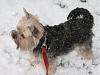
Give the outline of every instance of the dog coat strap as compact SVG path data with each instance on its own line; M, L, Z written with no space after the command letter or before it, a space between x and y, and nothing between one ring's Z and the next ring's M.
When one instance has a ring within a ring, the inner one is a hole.
M42 49L42 53L45 66L46 70L46 75L48 75L48 66L49 68L48 58L46 52L46 47L43 47Z

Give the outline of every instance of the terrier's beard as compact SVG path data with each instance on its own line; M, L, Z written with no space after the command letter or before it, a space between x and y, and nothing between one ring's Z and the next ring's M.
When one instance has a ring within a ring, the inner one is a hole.
M38 44L39 43L39 39L35 38L34 36L28 37L23 37L18 34L15 33L15 35L13 32L12 36L13 38L17 46L17 48L23 51L33 50ZM17 36L15 37L13 37L13 36Z
M39 40L34 37L26 37L28 38L24 38L20 40L19 41L19 48L22 50L26 50L24 51L31 50L32 50L38 45L39 41Z

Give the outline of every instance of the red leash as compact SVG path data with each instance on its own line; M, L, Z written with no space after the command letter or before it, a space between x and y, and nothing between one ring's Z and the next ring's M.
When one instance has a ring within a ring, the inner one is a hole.
M46 70L46 75L48 75L48 68L49 66L48 59L46 51L46 47L42 47L42 53L45 66Z

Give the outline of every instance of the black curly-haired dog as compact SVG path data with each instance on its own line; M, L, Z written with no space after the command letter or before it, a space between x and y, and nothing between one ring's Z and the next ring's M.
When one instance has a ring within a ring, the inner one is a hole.
M36 60L39 56L43 61L42 57L42 53L41 48L45 41L47 46L47 54L49 61L49 75L54 75L54 74L56 67L56 59L59 55L60 56L64 55L72 51L77 46L79 46L79 50L78 52L84 57L82 58L88 59L93 58L92 47L92 39L93 35L92 28L94 24L93 16L91 14L87 9L83 8L77 8L73 10L72 10L69 14L67 18L68 21L65 21L65 22L58 25L50 26L43 26L38 20L38 19L31 14L29 13L25 10L26 16L21 19L19 23L17 29L17 31L12 31L12 37L17 45L19 49L32 49L29 47L34 47L32 48L34 56L34 57ZM41 60L40 62L42 62ZM46 38L46 41L45 40Z

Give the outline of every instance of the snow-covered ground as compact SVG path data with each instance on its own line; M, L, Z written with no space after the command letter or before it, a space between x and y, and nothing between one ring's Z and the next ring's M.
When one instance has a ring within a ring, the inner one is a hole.
M100 0L87 0L87 3L83 3L79 1L81 0L0 0L0 75L45 75L45 73L41 66L36 63L35 64L34 66L31 66L28 61L29 56L28 54L20 53L19 50L16 49L16 46L12 39L10 35L10 31L16 28L17 23L20 18L24 15L23 11L23 7L27 9L30 12L35 15L39 15L38 16L43 25L47 24L50 25L58 24L65 21L69 12L73 9L77 7L82 7L86 8L91 12L94 17L95 23L95 27L94 25L93 31L95 35L93 39L93 50L95 58L94 61L82 60L81 61L80 56L78 56L76 52L73 52L63 57L59 57L58 62L61 62L62 60L62 66L58 66L57 69L56 74L54 75L99 75L100 73L100 20ZM19 59L21 60L19 61L21 62L17 63ZM60 6L58 5L63 4Z

